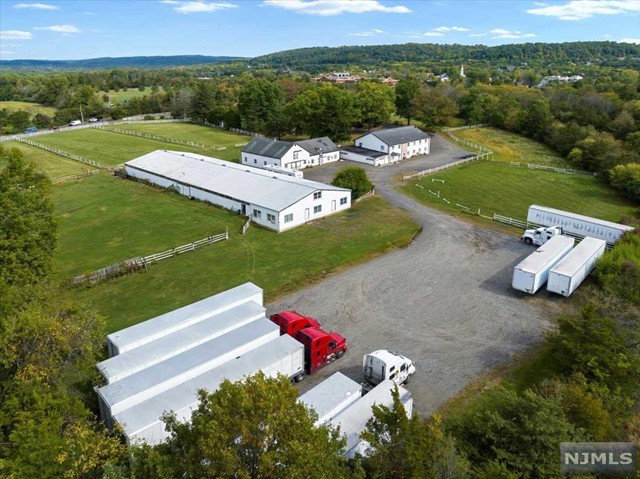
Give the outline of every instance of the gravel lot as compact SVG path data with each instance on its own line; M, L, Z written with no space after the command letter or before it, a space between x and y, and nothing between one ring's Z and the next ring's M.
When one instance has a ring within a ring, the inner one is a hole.
M378 192L394 205L410 212L423 226L423 230L409 247L386 255L338 274L268 305L268 314L287 309L295 309L318 318L326 329L337 331L347 337L350 349L345 357L304 381L300 388L305 391L338 370L360 382L362 355L380 348L397 351L416 361L417 372L408 388L414 393L414 407L420 414L429 414L445 401L460 391L470 380L512 357L540 338L547 324L544 315L510 286L513 266L533 250L512 237L482 229L426 207L394 190L394 179L400 175L455 161L467 153L436 136L432 141L432 154L385 168L367 167ZM336 170L353 163L341 162L305 170L305 178L327 182Z

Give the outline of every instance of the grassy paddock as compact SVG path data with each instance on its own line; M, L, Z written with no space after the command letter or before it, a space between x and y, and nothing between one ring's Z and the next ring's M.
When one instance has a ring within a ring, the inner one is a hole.
M23 152L27 160L33 163L36 169L41 171L52 178L83 173L92 167L58 156L38 148L14 141L2 143L5 148L16 148ZM0 160L0 167L2 167L2 160Z
M494 159L502 161L528 163L549 165L563 167L569 166L567 162L555 151L543 144L527 138L523 136L497 129L491 128L481 128L477 129L460 130L453 133L461 138L489 148L494 151Z
M18 110L24 110L28 112L32 117L39 113L45 115L52 117L56 114L56 108L52 107L45 106L38 103L15 101L0 101L0 110L6 109L11 112Z
M61 277L96 268L139 254L147 254L223 231L229 225L230 239L150 266L147 273L139 273L86 289L74 290L74 296L91 304L109 319L109 330L114 331L203 298L247 281L252 281L264 288L268 300L301 287L343 267L371 258L388 250L407 245L419 230L419 225L406 213L391 206L379 197L372 197L357 204L351 209L279 234L252 225L245 236L241 234L242 218L215 207L136 183L100 175L57 188L55 198L60 225L60 243L55 260Z
M532 204L539 204L612 221L619 221L621 217L633 214L635 206L632 202L623 198L614 190L595 177L583 175L572 175L515 167L499 162L480 161L440 172L407 182L402 188L404 192L428 206L450 212L461 212L456 203L469 207L474 213L480 207L482 214L490 216L495 213L520 219L526 218L528 207ZM430 194L428 190L440 193L440 198ZM443 179L444 183L432 182L432 178ZM450 204L445 203L441 198L449 200Z
M150 87L146 87L144 91L137 90L139 88L120 89L119 91L111 90L107 92L103 91L99 92L99 96L105 95L105 93L109 95L110 101L115 102L122 102L129 99L137 97L149 96L153 93ZM159 93L163 91L161 87L158 91Z

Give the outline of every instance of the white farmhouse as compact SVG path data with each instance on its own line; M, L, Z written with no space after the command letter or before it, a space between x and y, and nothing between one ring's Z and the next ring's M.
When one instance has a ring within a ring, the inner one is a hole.
M395 128L385 129L371 132L356 139L354 143L356 147L364 150L358 153L361 157L374 157L374 152L386 154L388 158L379 160L380 164L393 163L418 155L425 155L430 153L430 136L414 126L406 126ZM356 161L369 162L366 160L364 161L356 159L353 154L345 155L343 151L343 159L352 159Z
M158 150L125 163L125 170L128 176L167 188L173 188L183 195L208 202L250 217L252 221L266 228L279 232L284 231L313 220L350 208L351 204L351 194L350 190L225 161L192 153Z
M292 142L255 138L242 149L241 156L241 164L261 168L275 167L292 171L339 160L339 150L335 143L327 137Z

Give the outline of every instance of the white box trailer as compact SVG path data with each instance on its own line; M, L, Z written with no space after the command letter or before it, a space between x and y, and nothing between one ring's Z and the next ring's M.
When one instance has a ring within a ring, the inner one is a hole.
M280 337L279 327L268 319L262 318L227 333L129 376L121 380L98 389L100 409L107 424L111 426L111 419L113 415L187 381L271 341Z
M604 254L606 247L606 241L599 239L590 237L586 237L570 252L558 263L550 270L546 290L569 297L594 269L597 261Z
M254 301L250 301L217 314L136 348L110 358L97 364L98 369L106 380L110 384L156 364L258 319L264 317L265 308Z
M304 346L288 335L283 335L245 354L164 392L114 415L114 419L123 426L125 436L130 443L146 442L151 445L159 444L168 437L164 422L160 419L164 412L173 411L179 421L189 421L192 413L198 407L197 391L201 389L215 391L223 380L237 381L261 371L267 376L274 377L279 374L292 378L304 371Z
M111 334L107 335L107 347L110 357L128 351L165 336L222 312L249 301L253 301L261 305L263 304L263 290L254 284L249 282L194 303Z
M549 270L554 266L570 252L574 244L574 238L561 235L553 237L543 245L517 265L514 269L512 287L521 291L528 293L533 294L548 281Z
M357 401L335 417L330 423L335 427L340 426L340 431L346 438L347 443L345 450L346 457L352 458L358 453L362 455L367 455L368 443L360 438L361 433L366 429L366 424L373 415L373 406L376 405L380 406L393 407L393 401L392 392L397 385L391 380L384 380L369 392L363 396ZM408 417L411 418L413 411L413 394L401 386L397 386L399 390L400 399L405 408Z
M309 408L314 410L318 415L316 426L323 424L331 420L338 414L362 397L362 385L347 377L343 373L337 372L322 382L299 397L299 401Z
M604 240L608 243L612 245L616 243L624 233L635 230L633 227L586 216L552 208L536 205L531 205L528 210L527 221L533 223L543 226L561 226L565 233L591 237Z

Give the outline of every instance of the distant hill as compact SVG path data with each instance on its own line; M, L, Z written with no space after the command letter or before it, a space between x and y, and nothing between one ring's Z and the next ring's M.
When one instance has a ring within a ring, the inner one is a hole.
M640 59L640 45L607 41L603 42L537 43L513 44L490 47L482 45L468 45L420 44L416 43L389 45L326 47L314 47L283 51L253 58L249 61L250 65L277 68L289 68L309 71L322 70L330 66L356 64L362 66L406 62L416 63L449 61L459 63L472 61L510 64L526 62L543 64L575 62L582 63L589 61L609 61L632 57Z
M8 60L0 60L0 68L15 69L100 69L123 68L159 68L228 62L243 59L240 57L218 56L188 55L177 55L175 56L147 56L125 57L108 57L79 60L32 60L28 59Z

